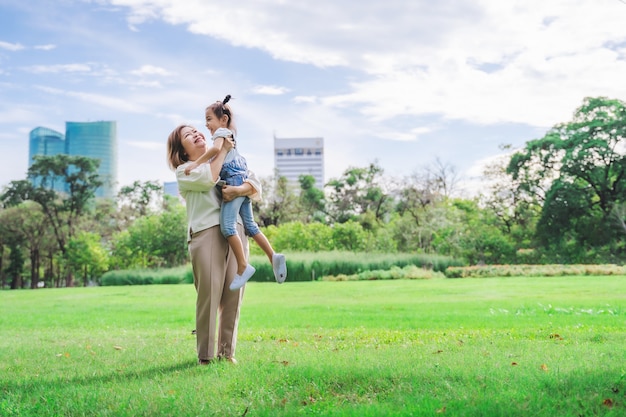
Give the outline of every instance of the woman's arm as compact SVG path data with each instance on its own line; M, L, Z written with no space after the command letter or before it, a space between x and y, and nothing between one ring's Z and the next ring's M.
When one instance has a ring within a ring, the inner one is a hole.
M226 185L222 186L222 198L224 202L232 201L234 198L244 196L252 196L257 192L253 186L248 182L244 182L243 184L238 186Z

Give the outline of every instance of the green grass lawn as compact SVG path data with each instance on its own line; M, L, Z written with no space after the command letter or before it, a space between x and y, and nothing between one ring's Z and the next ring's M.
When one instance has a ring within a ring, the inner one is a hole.
M0 293L0 416L411 416L434 415L471 416L626 416L626 276L588 277L452 279L351 282L252 283L247 286L240 324L236 366L224 362L204 367L196 366L194 327L195 293L192 285L115 287L6 291Z

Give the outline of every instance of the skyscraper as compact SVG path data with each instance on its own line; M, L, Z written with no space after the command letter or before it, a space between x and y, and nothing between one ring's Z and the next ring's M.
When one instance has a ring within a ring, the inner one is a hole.
M312 175L315 179L315 187L323 190L324 186L324 143L323 138L319 137L315 138L280 138L274 137L274 147L275 167L278 172L278 175L286 177L289 182L295 185L300 184L298 179L300 175Z
M117 179L117 135L116 122L112 121L101 121L97 122L66 122L66 153L71 156L84 156L100 160L98 173L103 184L96 192L96 197L112 198L115 194L115 187Z
M117 140L116 121L100 121L98 122L66 122L66 131L65 136L58 132L44 127L36 127L30 133L29 168L35 155L45 155L50 156L63 153L72 156L83 156L93 158L100 161L98 172L103 185L96 190L96 197L112 198L115 194L115 187L117 179ZM64 185L60 185L57 191L65 191Z

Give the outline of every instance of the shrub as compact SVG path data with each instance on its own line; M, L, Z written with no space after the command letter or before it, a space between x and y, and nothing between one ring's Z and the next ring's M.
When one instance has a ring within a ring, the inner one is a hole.
M563 265L559 264L539 265L519 264L521 265L497 265L469 266L465 267L451 266L445 269L445 276L448 278L493 277L536 276L559 276L602 275L626 275L626 267L611 264L601 265Z

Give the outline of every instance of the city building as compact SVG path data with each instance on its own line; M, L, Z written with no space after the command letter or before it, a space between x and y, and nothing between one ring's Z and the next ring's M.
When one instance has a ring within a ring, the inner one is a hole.
M172 181L170 182L165 182L163 183L164 189L164 194L176 197L179 197L178 185L177 181Z
M42 155L51 156L59 154L66 154L72 156L83 156L93 158L101 161L97 172L104 184L96 190L96 197L112 198L116 195L117 169L117 127L115 121L99 121L97 122L66 122L66 130L65 135L44 127L37 127L30 132L29 167L31 166L36 155ZM66 184L60 184L54 187L56 191L65 191Z
M274 157L275 167L278 175L286 177L289 183L299 186L299 175L312 175L315 179L315 184L316 188L323 190L324 186L324 143L323 138L319 137L313 138L280 138L274 137Z

